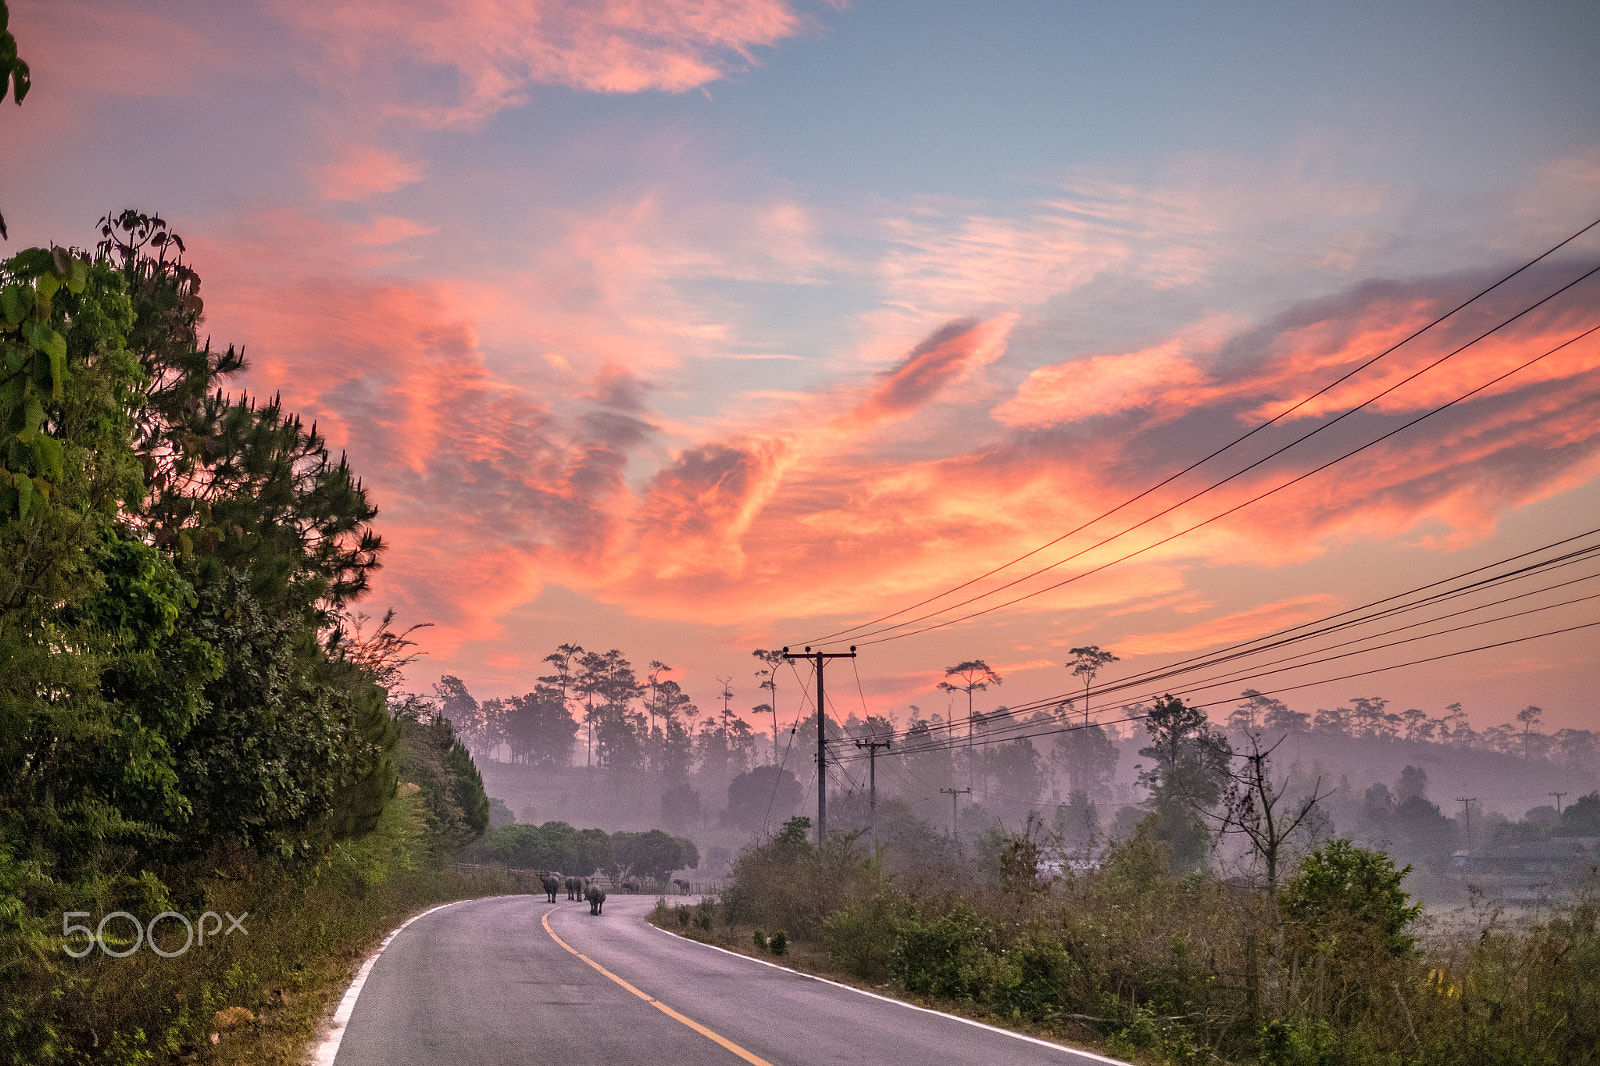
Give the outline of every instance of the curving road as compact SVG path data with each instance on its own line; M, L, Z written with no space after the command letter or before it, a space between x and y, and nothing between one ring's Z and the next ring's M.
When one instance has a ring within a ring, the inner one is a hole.
M643 921L654 900L643 896L612 896L597 919L584 903L547 904L541 896L503 896L452 905L424 914L394 935L358 989L333 1062L338 1066L520 1066L536 1062L562 1066L697 1063L762 1066L847 1063L933 1065L946 1063L1105 1064L1114 1060L997 1030L821 981L666 934Z

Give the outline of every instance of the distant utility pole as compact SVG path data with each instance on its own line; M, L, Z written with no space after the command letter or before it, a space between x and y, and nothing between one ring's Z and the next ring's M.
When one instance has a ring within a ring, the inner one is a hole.
M1556 799L1556 803L1558 818L1561 816L1561 799L1568 793L1564 791L1559 792L1552 792L1546 793Z
M816 703L818 736L817 740L818 808L818 846L826 843L826 770L824 664L829 659L844 658L855 659L857 647L851 646L849 653L833 653L815 652L807 645L803 654L792 654L786 646L781 650L785 660L806 659L814 662L817 682Z
M1463 804L1464 812L1466 840L1469 863L1472 857L1472 841L1470 829L1470 815L1471 805L1477 801L1476 797L1467 798L1457 797L1456 801Z
M873 739L865 741L858 740L854 742L858 748L866 748L869 752L869 805L871 833L876 840L875 810L876 804L875 775L875 762L877 751L880 747L886 749L891 746L892 741L888 739L880 741Z
M957 797L961 794L970 794L973 790L969 787L964 789L946 788L941 788L940 791L951 795L952 801L952 840L958 843L957 828Z

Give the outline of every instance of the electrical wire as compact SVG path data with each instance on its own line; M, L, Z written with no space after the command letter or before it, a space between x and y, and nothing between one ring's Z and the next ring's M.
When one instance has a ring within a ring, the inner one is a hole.
M1407 336L1271 418L1163 480L1073 529L1001 565L910 606L826 635L810 643L836 643L835 638L873 626L943 598L996 574L1043 551L1131 505L1268 428L1376 363L1526 271L1600 224L1597 218L1547 250Z
M1479 575L1600 534L1600 528L1595 528L1349 609L1237 643L1203 655L1193 656L1092 688L1090 696L1108 696L1299 643L1460 598L1594 559L1600 552L1600 543L1576 548L1550 558L1527 563L1505 572ZM1056 717L1064 721L1074 694L1057 694L1010 708L1014 715L1052 708ZM959 722L946 722L931 728L952 734ZM910 729L892 734L891 739L909 737ZM1573 583L1565 582L1532 591L1547 591ZM1462 612L1430 618L1433 623ZM1478 578L1465 585L1450 587L1469 578ZM1406 599L1426 593L1422 598L1408 603ZM1478 606L1492 606L1520 596Z
M1220 512L1145 546L1045 587L961 616L905 632L893 633L890 626L874 639L856 638L858 646L871 646L944 628L994 612L1060 588L1152 550L1231 515L1340 463L1458 404L1600 330L1600 325L1596 325L1482 384L1353 449ZM1109 542L1113 536L1067 558L1071 559ZM1597 266L1585 278L1600 272ZM1130 526L1124 533L1138 527ZM1204 492L1188 498L1193 499Z
M1477 646L1404 661L1375 668L1262 691L1258 695L1269 696L1414 666L1511 646L1533 640L1599 627L1600 621L1593 621ZM1004 740L1027 739L1069 732L1081 729L1140 721L1150 716L1146 711L1124 717L1095 723L1091 726L1076 724L1007 736ZM947 739L925 746L901 749L901 755L954 749L965 745L964 739ZM1197 709L1219 706L1230 700L1217 700L1212 702L1188 704ZM1000 742L985 738L984 744Z

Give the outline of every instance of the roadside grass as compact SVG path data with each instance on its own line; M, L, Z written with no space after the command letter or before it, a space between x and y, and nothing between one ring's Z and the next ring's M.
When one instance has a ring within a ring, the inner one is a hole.
M320 1025L352 976L355 965L407 916L432 904L524 890L518 879L494 870L461 871L440 864L424 844L422 801L411 788L390 804L374 833L334 849L319 866L297 868L244 852L165 872L166 893L159 906L193 919L207 911L240 917L242 932L213 936L173 957L162 957L147 942L120 959L102 950L128 951L133 939L131 925L122 940L112 936L125 918L107 928L103 945L87 939L41 938L13 959L6 1008L15 1037L0 1048L0 1063L101 1063L130 1066L182 1063L301 1066ZM162 924L157 945L175 953L186 940L180 922ZM112 908L87 899L77 906L91 912L90 925ZM80 960L63 950L79 951L93 949Z
M757 927L746 922L728 922L719 917L712 917L709 929L694 922L697 905L675 904L662 897L646 919L667 932L765 962L773 963L868 992L1102 1055L1113 1055L1099 1032L1085 1024L1064 1018L1055 1024L1038 1024L1025 1019L1006 1016L972 1003L955 1002L912 993L888 981L874 982L836 965L827 948L817 941L790 939L782 956L774 956L770 950L757 950L754 938ZM1119 1056L1140 1066L1161 1066L1162 1059L1123 1054ZM713 914L725 913L713 903Z

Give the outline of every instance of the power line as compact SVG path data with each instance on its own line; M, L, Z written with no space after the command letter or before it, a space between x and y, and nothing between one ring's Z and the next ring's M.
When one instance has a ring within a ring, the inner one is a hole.
M941 599L996 574L1061 542L1162 488L1264 430L1350 379L1521 274L1600 224L1600 219L1596 219L1547 250L1407 336L1271 418L1177 472L1075 528L1001 565L935 595L867 622L835 631L812 642L818 644L829 642L850 633L876 625Z
M997 611L1070 584L1161 546L1215 522L1311 477L1372 447L1458 404L1600 330L1597 325L1542 353L1484 383L1341 455L1205 519L1145 546L1055 583L995 605L927 626L901 633L892 633L893 626L869 635L877 639L859 639L859 646L870 646L943 628ZM1075 558L1114 539L1119 533L1068 557ZM1207 489L1152 517L1148 522L1203 494ZM1599 266L1583 276L1587 278L1600 272ZM1127 532L1146 523L1142 522L1123 530Z
M1405 661L1371 669L1263 691L1260 695L1268 696L1386 672L1489 650L1493 650L1543 638L1599 627L1600 621L1594 621L1478 646ZM1028 739L1089 728L1081 724L1070 724L1061 728L1047 729L995 739L984 739L980 744L994 743L1003 740ZM904 748L896 754L909 754L952 749L961 745L948 739L924 747ZM1147 717L1148 713L1137 713L1125 717L1093 724L1099 726L1140 721ZM1198 709L1216 706L1229 701L1220 700L1207 703L1189 704Z
M1224 647L1214 652L1190 657L1097 687L1093 694L1104 696L1142 687L1193 672L1378 621L1572 565L1592 559L1600 552L1600 543L1578 547L1547 559L1522 563L1534 555L1563 548L1600 533L1597 527L1437 580L1339 612ZM1013 713L1063 707L1072 694L1059 694L1027 702L1011 709ZM942 732L953 732L956 722L931 727ZM1498 574L1491 571L1516 563L1524 564ZM909 737L910 729L893 734L903 740ZM1547 591L1570 583L1560 583L1543 589ZM1422 599L1404 602L1422 594ZM1457 584L1476 577L1465 585Z

